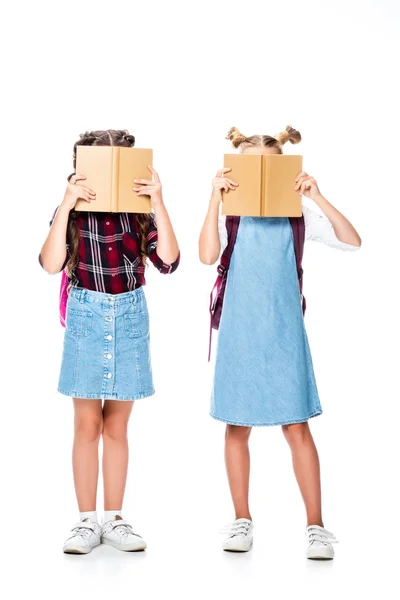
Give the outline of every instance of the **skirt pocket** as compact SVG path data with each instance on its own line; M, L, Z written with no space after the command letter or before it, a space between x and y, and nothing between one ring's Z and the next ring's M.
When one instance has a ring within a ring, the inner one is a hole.
M73 335L78 337L81 336L85 337L89 336L92 332L93 326L93 314L91 311L69 307L69 310L67 310L66 321L66 329Z
M149 332L149 322L148 313L143 311L136 313L124 313L124 333L126 337L131 338L138 338L145 337Z

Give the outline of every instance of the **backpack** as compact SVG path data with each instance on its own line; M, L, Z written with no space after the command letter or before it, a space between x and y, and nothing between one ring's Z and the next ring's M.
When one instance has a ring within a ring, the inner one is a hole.
M217 268L218 275L210 295L210 304L209 308L210 316L210 327L209 346L208 361L210 361L211 352L212 332L213 329L218 330L222 312L225 291L229 266L235 243L240 221L240 216L226 216L226 225L228 242L221 257L220 263ZM302 293L303 274L302 263L305 235L305 230L304 216L299 217L288 217L292 228L297 271L302 304L303 316L306 309L306 300Z
M68 278L66 274L65 269L63 269L62 274L60 286L59 299L59 316L61 325L65 328L66 309L68 297L68 284L69 286Z

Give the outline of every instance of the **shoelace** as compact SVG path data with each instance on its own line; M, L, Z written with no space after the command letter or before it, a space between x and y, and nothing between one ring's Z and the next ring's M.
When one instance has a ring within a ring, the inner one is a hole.
M82 525L82 521L75 526L71 529L73 535L71 536L81 536L85 539L89 537L92 532L94 531L94 527L91 523L83 524Z
M224 526L220 529L220 533L227 534L231 537L242 535L247 536L250 528L250 523L246 522L242 522L238 523L234 522Z
M320 542L324 544L331 544L338 543L338 541L333 533L323 528L309 527L307 532L308 534L308 538L310 543L315 542Z
M140 537L137 533L134 532L130 524L121 524L116 526L112 528L119 533L122 537L126 537L130 534L135 536Z

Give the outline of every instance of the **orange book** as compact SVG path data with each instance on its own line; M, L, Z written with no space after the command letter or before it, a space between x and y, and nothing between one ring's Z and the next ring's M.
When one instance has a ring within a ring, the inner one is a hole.
M231 190L227 193L223 191L222 214L226 215L245 216L293 217L302 216L302 197L293 189L295 185L295 179L302 170L302 155L287 155L273 154L265 155L243 154L225 154L224 159L224 167L231 167L231 171L227 172L226 177L236 181L239 185L235 190Z
M151 201L148 195L138 196L132 188L140 185L134 183L134 179L151 179L152 175L147 166L152 165L153 157L153 149L148 149L113 146L77 146L76 172L86 176L82 183L96 192L96 200L89 203L82 199L78 199L75 206L75 211L112 212L151 213Z

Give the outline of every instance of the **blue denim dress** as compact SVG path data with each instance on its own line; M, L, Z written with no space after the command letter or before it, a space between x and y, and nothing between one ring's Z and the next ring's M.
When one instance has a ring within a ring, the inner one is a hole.
M210 414L214 418L233 425L250 426L270 426L303 422L322 413L302 311L295 259L292 229L288 218L241 217L240 223L228 274L224 303L219 329Z
M63 351L57 391L62 394L76 398L105 399L126 401L152 396L155 392L153 384L150 349L149 315L143 287L127 292L116 294L105 293L78 287L72 287L69 293L66 312L66 327L64 336Z

